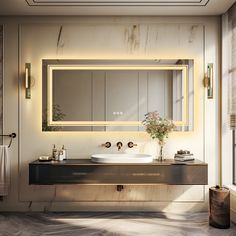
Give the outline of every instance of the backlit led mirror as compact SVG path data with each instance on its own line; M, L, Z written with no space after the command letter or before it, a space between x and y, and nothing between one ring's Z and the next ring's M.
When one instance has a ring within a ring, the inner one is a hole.
M193 74L194 64L193 60L173 60L42 60L43 72L43 96L42 119L42 131L142 131L143 128L141 123L146 113L152 111L158 111L162 117L165 117L173 120L180 131L188 131L193 129L193 100L194 96L193 83Z

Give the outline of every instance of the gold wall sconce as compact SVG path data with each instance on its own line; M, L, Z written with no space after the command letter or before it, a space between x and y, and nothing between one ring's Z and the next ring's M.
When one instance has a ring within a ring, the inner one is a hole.
M29 63L25 63L25 98L27 99L31 99L31 64Z
M207 73L205 74L204 81L204 87L208 88L207 89L207 93L208 99L213 99L213 63L208 63L207 66Z

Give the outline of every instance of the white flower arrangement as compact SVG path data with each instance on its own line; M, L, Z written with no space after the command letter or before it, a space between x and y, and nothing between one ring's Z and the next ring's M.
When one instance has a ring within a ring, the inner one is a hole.
M168 137L168 134L174 130L176 126L175 125L172 120L160 117L159 113L156 111L152 112L150 112L146 114L145 113L145 118L142 122L142 123L145 127L146 132L150 135L152 139L158 139L158 142L160 146L160 154L159 159L162 160L163 156L163 147L165 143L165 139L169 138Z

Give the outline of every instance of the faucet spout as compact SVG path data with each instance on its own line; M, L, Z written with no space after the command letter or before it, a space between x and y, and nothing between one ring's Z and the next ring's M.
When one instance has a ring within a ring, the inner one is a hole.
M122 142L117 142L116 147L117 145L118 151L122 148L123 145Z

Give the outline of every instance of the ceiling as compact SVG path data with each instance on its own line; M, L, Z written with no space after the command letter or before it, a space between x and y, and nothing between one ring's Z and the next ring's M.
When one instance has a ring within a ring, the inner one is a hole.
M221 15L229 9L236 0L0 0L0 15L175 15Z

